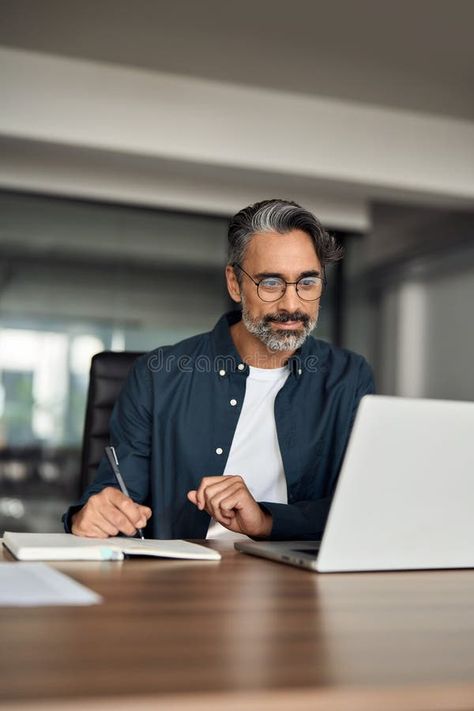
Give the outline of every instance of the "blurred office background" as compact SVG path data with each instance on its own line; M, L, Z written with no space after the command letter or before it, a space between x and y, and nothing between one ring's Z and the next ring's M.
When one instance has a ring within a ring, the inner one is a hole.
M474 400L474 47L472 41L474 5L470 0L391 2L383 0L292 0L241 0L236 4L213 0L0 0L0 530L61 530L59 515L78 492L79 461L90 358L100 350L147 350L211 328L223 311L230 307L223 276L227 218L242 206L267 197L293 198L315 212L346 248L346 260L332 269L316 335L364 354L374 366L379 393Z

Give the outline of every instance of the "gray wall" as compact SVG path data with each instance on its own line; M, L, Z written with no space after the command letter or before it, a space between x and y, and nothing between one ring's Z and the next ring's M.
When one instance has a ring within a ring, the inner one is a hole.
M423 384L426 395L435 397L474 400L474 262L473 255L469 253L469 262L456 273L450 273L426 280L424 285L427 307L427 316L425 338L425 358L426 366L425 379Z
M223 269L225 263L227 219L199 215L179 214L136 208L16 194L4 192L0 197L0 318L16 319L25 314L32 318L67 320L99 320L133 329L175 330L177 337L209 328L227 306Z
M349 263L345 321L347 346L364 354L374 366L378 392L410 397L428 397L448 399L474 400L474 214L413 207L375 205L373 212L373 229L359 244L353 243Z

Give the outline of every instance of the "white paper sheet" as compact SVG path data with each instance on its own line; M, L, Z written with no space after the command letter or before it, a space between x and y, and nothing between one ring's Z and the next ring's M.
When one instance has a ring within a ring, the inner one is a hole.
M17 562L0 562L0 606L21 606L72 605L90 605L102 602L101 596L62 573L43 563Z

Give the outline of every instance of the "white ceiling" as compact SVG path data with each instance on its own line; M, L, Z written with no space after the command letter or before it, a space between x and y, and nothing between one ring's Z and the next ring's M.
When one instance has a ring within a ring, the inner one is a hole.
M74 57L244 84L332 97L474 120L474 0L341 0L237 0L83 0L0 0L0 45Z

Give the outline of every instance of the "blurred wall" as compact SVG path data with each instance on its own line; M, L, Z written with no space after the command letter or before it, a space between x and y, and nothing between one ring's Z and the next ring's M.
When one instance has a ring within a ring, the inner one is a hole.
M123 206L91 203L0 191L0 242L1 318L24 317L100 321L145 329L172 329L179 335L211 328L227 305L223 267L226 255L226 220L219 217L154 211Z
M345 318L348 345L362 350L375 367L378 392L410 397L429 397L466 400L474 400L474 213L378 204L372 211L372 229L358 249L354 244L351 251L357 252L350 261Z
M474 400L474 254L472 249L464 254L466 260L457 272L441 273L425 280L426 326L424 343L425 365L425 376L423 382L422 393L432 397L466 400Z

